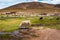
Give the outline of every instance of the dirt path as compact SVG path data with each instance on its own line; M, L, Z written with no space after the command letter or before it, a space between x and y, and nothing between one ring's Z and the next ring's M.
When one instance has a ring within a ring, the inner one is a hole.
M8 39L8 40L20 40L21 37L23 37L23 39L22 40L60 40L60 30L56 30L56 29L50 29L50 28L46 28L45 30L43 27L39 27L39 29L37 29L36 27L33 27L31 30L25 32L24 30L22 33L18 33L16 35L18 35L18 36L15 36L16 38L14 38L13 37ZM6 40L6 39L0 38L0 40L2 39L2 40ZM15 35L15 32L14 32ZM18 37L19 36L19 37Z
M33 37L27 38L24 40L60 40L60 30L52 29L49 28L45 29L41 28L40 30L35 29L35 34L39 35L37 36L39 37Z

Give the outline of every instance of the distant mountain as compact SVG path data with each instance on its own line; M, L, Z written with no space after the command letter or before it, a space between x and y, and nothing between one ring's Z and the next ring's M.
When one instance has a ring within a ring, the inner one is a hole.
M54 5L45 3L37 2L28 2L24 3L20 3L15 5L13 5L4 9L13 9L11 8L16 9L34 9L45 8L54 8Z
M9 12L13 11L14 12L18 11L22 11L25 12L23 11L28 12L32 12L32 11L37 13L46 12L60 12L60 4L54 5L55 4L50 4L38 2L26 2L24 3L19 3L6 8L2 9L0 10L4 12L8 12L9 10Z
M54 6L60 8L60 4L58 4L56 5Z

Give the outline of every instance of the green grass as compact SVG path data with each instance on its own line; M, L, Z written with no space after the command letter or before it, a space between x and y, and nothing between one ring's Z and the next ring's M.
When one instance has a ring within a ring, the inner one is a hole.
M60 20L56 20L56 18L54 16L52 20L49 19L49 17L45 17L41 20L39 20L39 17L35 17L33 18L28 18L31 20L32 24L58 24L56 23L60 22Z
M8 34L2 34L4 35L0 35L1 38L5 38L6 39L10 37L10 35Z
M0 19L0 31L11 31L17 29L21 21L25 19L23 18L14 18L8 17L10 18L4 18Z
M55 18L54 16L52 20L48 19L51 17L44 17L44 19L43 20L39 20L39 17L29 17L25 18L21 17L3 17L1 18L0 19L0 31L10 32L18 29L18 27L21 22L21 21L29 19L30 21L31 19L31 24L45 24L43 25L49 24L53 24L50 26L44 26L44 28L50 28L59 29L60 31L60 24L56 24L59 23L60 23L60 19L58 20L56 20L56 16ZM10 35L8 34L3 34L5 35L0 35L1 38L6 39L10 39ZM31 36L37 37L39 36L33 35ZM37 26L35 27L39 29L39 27ZM59 18L60 18L60 17L59 16ZM20 37L20 39L21 39L21 38Z
M43 27L50 28L59 29L60 31L60 16L58 21L57 19L56 21L56 15L55 18L54 16L52 20L48 19L51 17L44 17L43 20L39 20L39 17L29 18L27 19L30 19L32 24L39 24L48 25ZM52 25L49 25L50 24Z
M3 17L1 18L0 19L0 31L5 31L9 32L10 31L17 30L19 25L21 22L22 21L27 19L31 20L31 24L45 24L43 25L50 24L54 24L51 26L45 26L51 28L55 28L60 29L60 25L56 23L59 23L60 21L60 20L56 20L56 17L55 17L51 20L49 20L49 17L44 17L44 19L43 20L39 20L39 17L30 17L26 18L20 17ZM59 16L59 18L60 18L60 17Z

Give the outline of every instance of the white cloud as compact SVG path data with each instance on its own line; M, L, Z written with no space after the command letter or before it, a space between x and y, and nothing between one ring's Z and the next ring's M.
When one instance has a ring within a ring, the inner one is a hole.
M30 2L37 1L39 0L28 0Z
M0 2L12 2L17 0L0 0Z
M51 3L55 4L59 4L60 2L60 0L52 0Z
M37 0L31 0L34 1L39 1Z
M0 0L0 5L1 3L0 8L0 9L13 5L24 1L22 0ZM23 0L25 1L27 0Z
M41 1L41 2L53 4L59 4L60 2L60 0L45 0Z

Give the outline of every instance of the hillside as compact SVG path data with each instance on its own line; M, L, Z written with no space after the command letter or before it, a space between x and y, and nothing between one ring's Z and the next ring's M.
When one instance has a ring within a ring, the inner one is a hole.
M4 9L9 9L11 8L18 9L16 8L21 9L35 9L39 8L37 9L42 8L53 8L54 6L55 5L45 3L37 2L28 2L24 3L21 3L11 6L7 8Z
M9 12L13 11L14 12L18 11L22 11L25 12L23 11L28 12L33 12L37 13L46 12L50 13L48 12L60 12L60 6L58 5L49 4L45 3L37 2L26 2L24 3L19 3L15 5L13 5L9 7L2 9L1 8L1 12Z
M58 4L56 5L54 6L60 8L60 4Z

